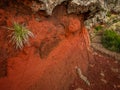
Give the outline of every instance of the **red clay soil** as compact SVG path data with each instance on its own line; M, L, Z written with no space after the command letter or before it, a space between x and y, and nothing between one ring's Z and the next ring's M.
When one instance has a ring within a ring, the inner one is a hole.
M1 60L0 65L3 65L2 61L7 61L7 70L6 74L3 73L2 77L0 79L0 90L74 90L77 88L82 88L78 90L120 90L120 62L115 60L111 60L110 58L104 57L92 52L90 49L89 37L88 33L83 24L82 15L67 15L65 10L66 10L64 6L58 6L54 11L52 16L45 16L44 12L38 12L34 15L30 14L33 13L27 9L19 7L17 9L13 7L6 8L2 9L0 9L0 27L0 37L0 62ZM30 44L25 46L22 50L15 50L12 44L10 42L9 44L9 39L8 34L9 36L10 31L4 28L1 27L5 26L9 27L11 26L13 21L20 22L18 23L23 23L33 32L35 36L33 36L35 37L30 39ZM80 68L81 69L83 74L87 77L90 82L90 86L89 86L80 78L78 76L75 69L76 66ZM5 71L5 69L3 70L0 69L0 71ZM5 68L5 66L1 67L0 68ZM3 76L6 75L7 73L7 76Z

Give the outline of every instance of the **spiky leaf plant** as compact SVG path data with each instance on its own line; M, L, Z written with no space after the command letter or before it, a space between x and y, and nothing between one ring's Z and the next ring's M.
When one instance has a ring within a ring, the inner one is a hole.
M34 35L32 32L22 25L21 25L16 22L13 23L13 28L10 30L12 30L10 42L12 42L16 49L22 49L23 48L25 44L29 44L29 37L33 37Z

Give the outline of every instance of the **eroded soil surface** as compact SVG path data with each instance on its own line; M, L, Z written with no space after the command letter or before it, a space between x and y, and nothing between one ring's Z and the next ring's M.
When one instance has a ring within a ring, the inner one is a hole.
M33 14L31 10L26 7L22 7L18 5L16 9L14 5L9 5L9 8L5 7L0 9L0 66L0 90L120 90L120 62L101 55L96 53L91 50L90 46L89 37L88 33L83 24L83 15L69 15L66 13L66 9L64 5L58 6L54 11L52 16L46 16L44 12L38 12ZM19 24L24 24L34 33L35 37L30 39L30 44L25 46L22 50L16 50L13 45L9 41L9 35L10 31L2 27L11 27L14 21L21 23ZM80 68L84 76L86 76L90 83L89 87L77 74L75 68L76 66ZM6 61L8 63L2 63Z

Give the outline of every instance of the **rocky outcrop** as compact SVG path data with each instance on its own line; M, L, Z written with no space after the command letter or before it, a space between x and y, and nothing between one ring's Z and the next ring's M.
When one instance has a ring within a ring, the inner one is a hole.
M108 10L118 13L120 13L120 0L104 0L104 2L108 3L106 4L108 8Z
M84 16L85 22L84 22L86 26L88 29L94 25L95 24L100 22L104 22L106 17L106 12L108 9L105 1L101 0L73 0L69 3L68 8L68 13L75 13L79 14L80 13L84 14Z
M73 1L69 2L68 9L68 13L75 13L79 14L80 13L84 13L90 11L95 11L98 6L98 1L96 0L71 0Z
M86 24L87 28L89 28L97 23L106 22L107 20L106 21L106 16L107 12L111 12L110 11L117 13L120 13L120 0L23 0L25 1L20 0L16 0L16 1L24 3L27 2L32 2L30 3L32 4L28 5L28 3L25 4L29 6L31 7L31 9L35 12L39 12L37 11L42 10L46 11L47 15L52 15L52 13L56 6L57 6L63 3L64 2L66 2L66 7L67 11L70 15L71 13L80 14L84 14L85 22L85 26ZM9 0L2 0L4 1L0 3L6 2L5 3L9 1L10 2ZM15 0L10 0L13 1Z
M66 1L68 3L67 7L68 5L67 9L68 7L68 13L84 13L89 11L93 12L97 10L99 8L100 10L100 7L102 11L103 9L110 10L117 12L119 12L120 10L120 1L118 0L39 0L41 2L42 2L41 8L40 6L39 9L42 10L46 10L47 14L50 15L51 15L53 10L56 6L61 4L61 3Z
M98 2L100 1L97 0L38 0L42 3L36 3L34 2L32 7L33 9L36 8L36 4L37 4L38 10L45 10L48 15L51 15L53 10L56 6L61 4L63 2L67 2L68 6L67 4L67 9L68 13L75 13L79 14L80 13L84 13L90 11L95 11L98 6L100 6Z
M38 0L44 3L43 4L41 8L39 9L42 10L46 10L46 13L49 15L51 15L53 10L56 6L61 4L63 2L68 0Z
M66 4L67 8L67 12L70 14L71 13L80 14L84 14L85 18L85 24L87 27L88 28L89 28L95 24L97 23L106 22L106 15L108 11L112 11L116 13L119 13L120 11L120 0L38 0L40 3L33 2L32 9L35 11L41 10L45 10L48 15L52 15L52 12L54 8L58 5L59 5L64 2L68 2Z
M111 11L118 13L120 12L120 0L15 0L16 1L12 0L2 0L4 1L0 1L0 5L4 3L7 4L7 2L20 2L24 3L27 2L26 4L27 6L29 1L30 2L32 1L32 5L30 4L30 6L35 12L39 10L45 10L48 15L52 15L52 11L53 11L55 7L63 3L63 2L67 2L66 5L68 13L78 13L76 14L90 12L94 12L98 13L95 11L102 10L100 11L104 10Z

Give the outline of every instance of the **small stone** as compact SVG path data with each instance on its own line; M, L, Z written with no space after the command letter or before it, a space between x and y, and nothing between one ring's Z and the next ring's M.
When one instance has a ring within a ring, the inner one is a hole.
M114 61L115 64L119 63L117 62L119 61Z
M39 22L40 22L41 19L37 17L34 19Z
M120 85L117 85L117 88L120 88Z
M106 84L107 84L107 81L106 80L102 78L101 81Z
M89 64L91 65L89 66L93 68L95 66L93 64Z
M74 89L77 90L85 90L81 88L76 88L78 89Z
M100 74L103 78L105 75L102 71Z
M119 71L118 68L111 68L112 71L116 73L120 72Z
M118 86L114 85L112 86L115 88Z
M118 75L118 79L120 79L120 75Z

